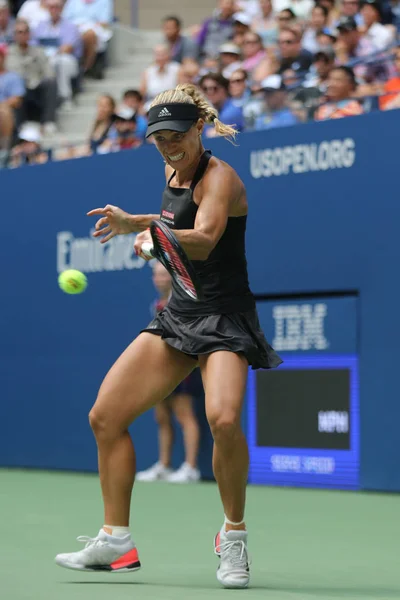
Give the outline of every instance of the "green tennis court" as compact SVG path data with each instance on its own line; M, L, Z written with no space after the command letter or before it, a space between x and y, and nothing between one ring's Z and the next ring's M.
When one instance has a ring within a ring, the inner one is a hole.
M1 542L0 597L6 600L62 600L143 599L172 599L244 597L267 600L323 600L333 598L380 600L400 597L400 496L390 495L251 487L248 491L247 521L250 533L249 548L252 559L252 587L247 590L222 590L214 577L218 559L213 555L212 538L220 526L222 517L216 486L211 483L190 485L156 484L137 484L133 495L132 529L144 568L133 574L90 574L64 570L54 564L54 554L73 550L81 547L74 541L77 535L95 536L102 522L100 491L97 477L92 475L0 470Z

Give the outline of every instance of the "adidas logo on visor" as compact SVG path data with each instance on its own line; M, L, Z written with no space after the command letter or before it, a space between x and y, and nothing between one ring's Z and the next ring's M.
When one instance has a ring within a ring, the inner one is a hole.
M168 117L172 116L168 109L165 107L159 112L158 116L159 118L162 117Z

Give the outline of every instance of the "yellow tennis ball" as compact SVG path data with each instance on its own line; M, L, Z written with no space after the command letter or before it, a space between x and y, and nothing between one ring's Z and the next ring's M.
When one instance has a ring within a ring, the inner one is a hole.
M84 273L74 269L70 269L59 274L58 280L59 286L66 294L77 294L82 293L86 289L87 285L87 279Z

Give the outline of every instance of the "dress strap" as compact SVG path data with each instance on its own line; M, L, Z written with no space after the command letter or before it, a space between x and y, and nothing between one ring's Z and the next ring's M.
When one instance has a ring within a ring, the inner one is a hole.
M210 159L212 155L211 151L205 150L201 157L196 171L193 178L190 188L193 193L196 186L199 182L203 176L207 168Z
M170 177L168 181L168 186L174 177L176 173L176 170L174 170L174 171Z

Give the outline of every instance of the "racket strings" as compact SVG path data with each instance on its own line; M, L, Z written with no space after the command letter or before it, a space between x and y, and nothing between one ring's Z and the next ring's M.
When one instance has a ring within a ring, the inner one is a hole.
M161 235L157 231L157 238L164 255L165 260L167 260L176 273L180 279L185 288L191 291L197 297L195 287L189 274L186 268L178 254L173 246L166 236Z

